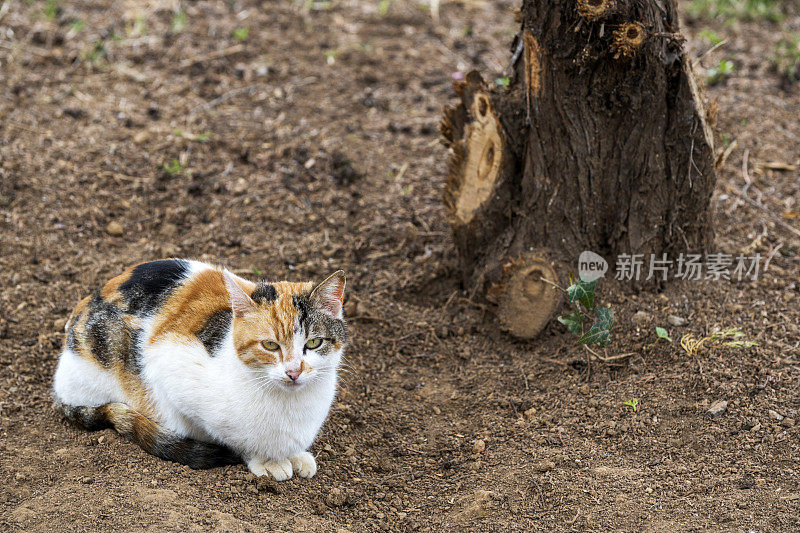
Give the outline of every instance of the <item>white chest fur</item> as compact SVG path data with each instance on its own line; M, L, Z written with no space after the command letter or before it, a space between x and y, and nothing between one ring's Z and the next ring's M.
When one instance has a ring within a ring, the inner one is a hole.
M227 347L211 358L199 342L188 345L182 343L162 342L144 348L142 378L165 427L181 435L202 440L214 440L235 450L247 460L254 457L263 460L283 460L297 455L310 447L326 418L335 395L337 383L336 372L325 372L298 390L288 389L267 380L263 373L248 368L237 358L229 338L222 344Z

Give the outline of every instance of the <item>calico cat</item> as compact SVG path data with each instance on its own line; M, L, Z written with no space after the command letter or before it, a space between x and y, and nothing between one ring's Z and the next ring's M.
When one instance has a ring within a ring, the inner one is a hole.
M309 282L252 283L229 272L198 261L171 259L138 264L109 281L100 291L78 303L66 326L67 336L54 377L55 404L68 419L90 430L112 426L151 454L199 469L245 461L250 471L259 476L269 474L280 482L296 475L312 478L317 469L314 457L307 451L327 416L336 392L338 367L348 338L342 308L346 276L340 270L315 287Z

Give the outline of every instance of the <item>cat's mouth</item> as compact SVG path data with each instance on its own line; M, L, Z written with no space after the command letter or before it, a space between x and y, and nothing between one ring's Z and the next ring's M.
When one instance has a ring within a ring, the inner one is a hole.
M298 390L306 385L306 381L292 380L282 380L283 386L288 390Z

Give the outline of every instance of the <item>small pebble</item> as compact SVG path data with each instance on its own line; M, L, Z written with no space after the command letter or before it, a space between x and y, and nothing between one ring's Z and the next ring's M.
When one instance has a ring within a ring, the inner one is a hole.
M124 231L123 227L120 223L116 221L112 221L107 225L106 230L109 235L114 236L119 236L123 235Z
M537 411L536 408L531 407L533 408L527 409L524 413L524 417L528 419L531 419L535 417Z
M781 426L789 428L795 426L796 422L794 418L785 418L780 422Z
M339 507L345 504L346 499L346 495L341 489L337 488L333 488L324 496L325 503L330 507Z
M784 416L773 410L769 410L768 414L771 419L781 422L784 418Z
M547 472L555 469L555 463L551 460L544 460L537 463L534 467L534 471L542 473Z
M684 326L687 324L687 320L684 318L674 315L668 315L667 320L668 323L673 326L678 327Z
M636 325L641 325L647 323L651 319L651 315L649 313L640 310L635 313L631 318L631 322Z
M486 444L484 440L480 439L479 439L474 442L472 449L473 454L480 454L484 452L486 448Z
M728 402L724 400L718 400L711 404L707 411L714 419L725 413L728 405Z

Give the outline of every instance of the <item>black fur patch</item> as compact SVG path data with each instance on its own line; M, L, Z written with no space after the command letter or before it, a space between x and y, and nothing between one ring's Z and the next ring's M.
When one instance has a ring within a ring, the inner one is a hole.
M99 293L95 293L89 305L88 316L86 323L86 336L90 344L92 353L98 361L106 367L110 367L116 357L127 358L130 344L130 332L122 317L119 309L115 306L102 300Z
M319 310L311 303L310 294L305 293L293 297L293 305L298 309L299 319L301 326L309 338L317 336L338 341L343 344L347 341L347 329L345 320L335 318L326 313ZM330 351L326 344L319 351L322 355L326 355Z
M69 350L76 351L76 345L77 347L74 331L75 326L75 322L77 322L78 316L73 321L68 330L67 335L66 346Z
M308 293L304 293L302 294L293 296L292 300L295 308L298 309L299 315L299 323L305 325L306 321L307 323L309 313L311 306Z
M144 263L134 268L129 279L119 286L119 290L128 306L127 312L136 315L147 315L158 309L171 291L178 286L189 271L189 265L187 261L170 259Z
M277 292L274 286L268 283L260 282L251 295L251 299L258 304L271 304L278 298Z
M157 438L152 448L148 452L160 458L173 461L188 466L193 469L206 469L221 466L241 463L241 457L226 446L189 439L178 438L170 433L162 433Z
M73 423L81 426L90 431L95 431L114 426L106 415L105 411L102 406L95 407L83 406L74 406L60 403L56 403L56 408L62 412L66 419Z
M129 330L129 343L127 352L123 354L123 362L126 368L134 373L138 373L141 369L141 344L143 335L143 331L140 327L133 330Z
M205 347L208 353L213 357L220 346L228 331L232 322L232 310L222 310L216 312L210 316L202 329L197 333L197 337Z

